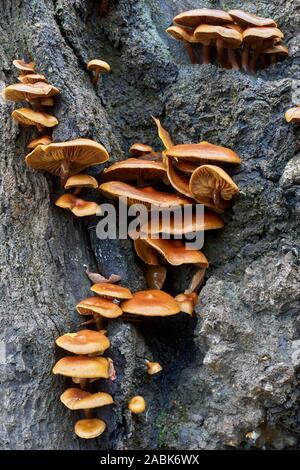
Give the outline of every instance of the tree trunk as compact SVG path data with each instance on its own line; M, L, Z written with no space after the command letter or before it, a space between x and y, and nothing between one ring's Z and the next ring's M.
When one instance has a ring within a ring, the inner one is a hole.
M85 136L102 143L109 150L111 162L124 158L132 142L140 141L161 149L151 117L159 115L177 143L207 141L233 148L242 158L242 165L232 173L242 192L234 207L226 216L224 230L206 235L204 250L210 261L208 280L201 293L196 320L182 314L178 318L142 322L139 326L112 320L108 327L112 345L108 355L114 359L118 377L115 382L96 382L95 389L110 391L117 405L97 412L109 425L102 438L86 441L75 438L72 425L80 414L68 410L60 403L59 396L70 384L70 380L51 376L51 367L63 353L54 347L54 339L64 332L76 330L82 320L75 311L75 303L89 295L90 284L84 272L84 264L105 274L122 273L124 284L135 290L146 287L130 241L100 241L95 234L96 218L83 221L54 206L53 201L61 193L57 178L33 171L25 165L26 144L36 134L29 128L21 128L12 121L10 114L18 105L1 101L1 246L1 272L2 276L0 360L2 395L4 399L0 431L0 449L148 449L152 448L207 449L234 447L297 447L300 355L298 314L300 309L299 235L299 160L294 155L299 132L283 120L284 111L294 103L293 90L300 81L296 61L297 28L300 18L297 0L284 5L278 0L256 2L257 13L266 16L277 12L276 21L290 40L291 58L252 77L213 66L190 66L178 42L169 40L164 31L176 13L200 6L198 1L152 0L112 0L106 17L99 15L96 0L13 0L0 2L0 87L17 82L17 74L11 62L16 58L34 60L38 71L60 90L53 112L60 122L52 135L56 142ZM102 76L94 87L86 67L87 61L97 57L110 63L113 73ZM174 294L184 291L188 284L189 269L178 269L170 271L168 289ZM142 394L148 403L148 413L133 420L127 409L127 403L133 394ZM144 359L160 361L165 371L150 379L145 372ZM253 2L245 2L239 8L253 8ZM100 167L90 173L99 174ZM95 200L102 200L95 191Z

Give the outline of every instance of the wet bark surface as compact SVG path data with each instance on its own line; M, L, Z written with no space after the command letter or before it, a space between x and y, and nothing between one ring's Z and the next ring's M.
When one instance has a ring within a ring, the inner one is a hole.
M16 82L17 74L12 65L14 58L35 59L39 71L61 90L53 110L60 123L52 134L56 142L85 136L102 143L110 153L110 162L124 158L130 145L137 140L161 148L151 116L159 116L176 143L207 141L233 148L242 157L242 165L232 173L242 192L234 207L225 216L224 230L206 235L204 251L211 263L194 320L183 315L167 320L148 321L135 325L116 320L108 325L112 346L108 354L114 359L118 376L115 382L95 384L98 389L111 391L117 404L96 413L107 422L108 429L101 439L81 441L74 436L71 425L79 415L66 409L59 401L59 394L71 384L69 380L51 376L51 368L62 353L53 346L58 334L78 328L80 321L74 307L76 302L89 295L90 283L85 275L84 263L106 275L120 272L125 283L134 290L145 287L141 268L128 241L99 241L95 233L97 220L82 221L54 206L53 201L60 191L56 179L30 170L25 164L26 144L36 134L13 123L10 115L16 104L0 101L1 159L1 331L0 348L1 392L5 405L2 409L0 440L2 449L147 449L151 448L204 449L235 447L299 447L299 440L300 288L299 258L300 170L297 148L300 130L284 122L284 111L299 102L300 14L298 1L237 1L112 0L108 16L100 17L96 1L37 0L0 2L0 87ZM190 65L186 52L180 43L168 37L165 30L177 12L203 6L228 9L240 8L275 19L285 35L290 52L288 59L253 76L208 65ZM100 58L110 63L113 73L103 76L94 87L85 65L92 58ZM147 413L134 419L125 408L132 394L143 394L148 404ZM169 288L174 294L184 290L188 281L187 269L170 272ZM151 379L144 373L145 358L161 361L165 371Z

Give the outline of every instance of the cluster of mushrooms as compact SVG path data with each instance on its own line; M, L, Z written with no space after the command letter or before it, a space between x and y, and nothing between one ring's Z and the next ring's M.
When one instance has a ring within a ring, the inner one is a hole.
M275 64L280 59L288 56L288 49L283 43L284 35L272 18L265 18L240 10L230 10L228 13L222 10L204 8L182 12L173 18L173 25L166 30L172 37L183 42L188 52L192 63L198 63L194 47L199 44L202 49L202 63L207 64L212 63L212 51L216 50L217 63L224 68L231 68L237 70L241 68L246 72L255 73L258 66L265 68L271 64Z
M18 79L20 83L13 84L8 86L4 89L2 94L5 99L9 101L29 103L31 107L22 107L13 111L12 115L13 119L24 126L35 126L37 130L41 135L29 142L28 149L34 149L40 145L47 145L52 143L51 131L53 127L57 125L58 121L55 116L45 112L54 105L54 97L60 92L57 88L48 83L45 76L35 72L35 62L26 63L22 60L14 60L13 64L17 69L19 73Z
M175 299L178 303L181 311L191 315L197 302L197 292L201 286L209 262L201 250L186 248L185 237L189 234L209 230L222 228L225 224L219 214L230 207L239 190L237 186L224 168L241 163L240 157L232 150L206 142L191 144L174 145L168 132L162 126L159 120L155 119L159 135L165 148L162 152L156 152L150 146L136 142L129 150L133 157L115 163L102 172L99 189L107 198L116 199L126 197L128 206L136 203L145 205L147 209L158 208L162 214L169 213L169 217L152 219L154 211L148 210L148 219L141 228L140 237L133 240L136 253L142 261L147 284L150 289L161 289L166 279L167 266L192 265L198 268L184 293L178 295ZM176 223L173 210L189 205L195 209L196 202L205 206L204 217L196 217L196 213L180 224Z

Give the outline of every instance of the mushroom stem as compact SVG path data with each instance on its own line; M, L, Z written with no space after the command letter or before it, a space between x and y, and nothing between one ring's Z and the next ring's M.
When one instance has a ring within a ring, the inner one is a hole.
M62 187L64 187L69 176L70 166L70 164L67 160L63 160L60 167L60 183Z
M80 388L83 390L86 390L88 387L89 383L89 379L85 378L80 378L79 381Z
M192 44L186 41L184 41L184 45L188 53L190 60L191 64L197 64L198 62L193 48Z
M270 61L271 65L275 65L277 61L276 60L276 54L271 54Z
M79 325L82 326L91 324L95 324L96 323L94 319L90 319L90 320L84 322Z
M92 81L93 84L96 85L98 81L100 73L100 71L99 70L95 70L93 74Z
M254 74L256 72L257 64L257 63L262 51L262 42L261 44L257 44L256 48L250 61L250 72Z
M213 194L213 201L216 206L218 206L220 204L221 200L220 195L220 191L218 189L214 189Z
M244 46L243 48L241 58L242 56L242 69L246 72L248 72L249 62L249 50L248 46Z
M37 130L41 133L45 132L44 131L44 126L43 126L40 124L36 124Z
M239 70L240 68L236 55L233 49L228 49L228 58L231 68L235 70Z
M78 196L80 193L82 188L79 186L74 190L73 194L74 196Z
M199 290L203 283L205 276L206 268L199 268L198 270L193 276L188 287L184 292L186 294L188 294L194 292L198 293Z
M94 417L94 415L92 409L85 409L83 410L85 418L90 419Z
M103 329L103 324L101 316L97 314L93 314L93 317L95 321L96 326L96 330L100 331L101 330Z
M224 54L224 41L220 38L219 37L216 41L217 57L218 63L222 66L220 67L225 67Z
M203 44L202 49L202 56L203 64L209 64L211 63L210 52L210 46L206 45Z

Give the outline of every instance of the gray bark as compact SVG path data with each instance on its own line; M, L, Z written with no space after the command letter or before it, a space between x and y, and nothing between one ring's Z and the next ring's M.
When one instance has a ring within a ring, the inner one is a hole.
M0 448L5 449L147 449L151 448L204 449L235 447L299 447L299 366L300 360L299 325L300 294L299 251L300 225L299 157L296 152L300 132L283 120L285 110L300 101L299 78L300 11L298 0L247 1L149 0L112 0L109 14L105 18L98 16L96 1L62 0L0 1L0 87L16 82L17 74L12 65L14 58L35 59L38 70L61 90L54 109L60 125L53 132L56 141L88 136L104 144L113 161L123 158L133 141L145 142L159 149L160 145L150 115L160 116L176 143L206 141L232 147L242 157L242 166L233 172L242 193L233 209L227 213L225 230L206 236L205 251L211 264L194 321L182 315L177 318L144 322L139 326L110 321L109 330L112 346L109 354L115 361L118 377L114 383L102 383L101 389L110 391L115 396L116 406L98 413L109 425L101 440L81 441L74 436L72 426L78 415L67 410L59 401L59 395L70 384L69 380L51 376L51 367L62 354L53 345L58 334L77 328L81 320L75 311L76 302L87 296L90 284L84 273L84 263L106 274L121 272L125 282L134 290L145 286L141 271L129 242L100 242L95 235L95 221L84 222L55 207L52 200L60 193L56 179L30 170L25 165L26 144L34 135L32 130L20 128L10 119L14 104L1 102L1 263L1 336L0 341L1 393L4 400L0 430ZM203 6L229 9L235 7L276 18L291 51L288 59L253 76L209 66L189 65L185 49L163 32L177 12ZM85 65L92 58L101 58L111 64L113 74L102 77L94 88ZM148 414L133 419L125 407L130 396L138 393L144 395L148 404ZM144 358L159 360L164 365L164 372L150 381L144 371ZM174 293L182 291L187 283L187 272L183 269L172 273L169 288Z

